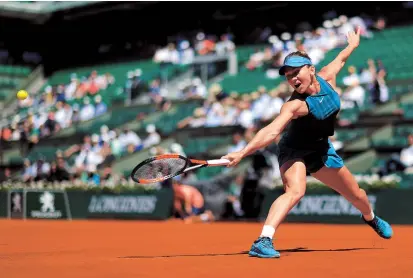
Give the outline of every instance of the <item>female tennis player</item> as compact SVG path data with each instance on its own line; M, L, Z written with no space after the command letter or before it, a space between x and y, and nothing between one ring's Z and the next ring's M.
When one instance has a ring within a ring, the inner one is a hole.
M279 153L278 157L285 193L279 197L273 202L259 238L253 244L249 252L250 256L265 258L280 257L280 253L274 249L272 239L277 228L289 212L305 194L306 186L306 171L310 172L312 176L341 194L361 212L363 220L374 229L377 234L386 239L391 238L393 233L391 226L379 217L375 216L366 194L364 190L359 187L355 179L343 162L342 158L337 154L328 137L334 134L334 127L336 116L340 109L340 98L335 89L336 85L336 77L351 53L358 47L360 40L360 28L355 32L350 32L347 36L348 44L331 63L324 67L317 73L308 55L302 52L295 52L288 55L279 71L280 75L284 75L289 83L295 90L290 99L283 105L280 113L272 123L261 129L245 148L238 152L229 153L221 158L230 160L228 167L237 165L243 158L268 145L289 126L279 143Z

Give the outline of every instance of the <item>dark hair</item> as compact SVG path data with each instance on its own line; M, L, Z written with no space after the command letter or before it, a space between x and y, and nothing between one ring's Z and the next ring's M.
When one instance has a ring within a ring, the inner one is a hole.
M307 53L303 51L296 51L294 52L293 52L289 54L285 57L284 62L285 63L288 58L292 56L298 56L306 58L310 60L311 62L311 59Z

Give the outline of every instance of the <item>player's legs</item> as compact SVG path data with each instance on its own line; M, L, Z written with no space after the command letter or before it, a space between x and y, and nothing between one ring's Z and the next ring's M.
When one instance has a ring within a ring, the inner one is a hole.
M270 209L261 234L259 238L254 242L249 253L250 256L254 256L264 258L280 257L280 253L275 250L272 243L272 240L275 230L284 219L288 213L299 201L305 195L306 183L306 168L304 163L302 160L294 159L295 160L290 160L283 164L280 169L281 174L284 185L285 193L278 197L273 203Z
M283 181L285 193L277 198L273 203L270 209L264 225L267 226L272 226L275 230L284 219L288 213L299 201L303 197L305 193L306 187L306 167L303 161L299 160L290 160L282 165L280 169L281 175ZM273 235L266 235L272 238Z
M361 189L353 176L346 166L339 168L329 168L324 166L315 173L312 173L312 176L333 189L339 193L362 213L364 221L368 224L382 237L387 239L391 237L393 233L390 225L385 221L374 215L372 208L365 191Z

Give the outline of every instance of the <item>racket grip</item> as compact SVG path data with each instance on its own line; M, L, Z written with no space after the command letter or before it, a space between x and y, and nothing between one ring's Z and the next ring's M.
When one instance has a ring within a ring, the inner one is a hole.
M216 159L214 160L208 160L207 162L209 167L210 166L216 166L227 165L230 161L227 159Z

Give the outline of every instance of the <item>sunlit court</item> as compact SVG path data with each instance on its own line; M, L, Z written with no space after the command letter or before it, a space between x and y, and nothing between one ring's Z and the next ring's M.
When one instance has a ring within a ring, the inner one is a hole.
M368 277L407 277L413 270L412 262L413 226L394 226L395 238L390 241L381 241L368 227L357 225L285 224L280 229L277 237L281 258L269 260L249 257L247 253L252 239L262 226L256 223L217 223L193 225L184 225L177 221L150 222L118 221L32 221L14 221L1 220L0 225L2 235L0 242L0 266L4 277L113 277L117 276L132 277L161 277L169 275L189 277L195 274L200 277L216 277L264 275L270 271L274 275L289 275L293 271L297 277L325 277L326 273L335 277L357 277L361 275Z

